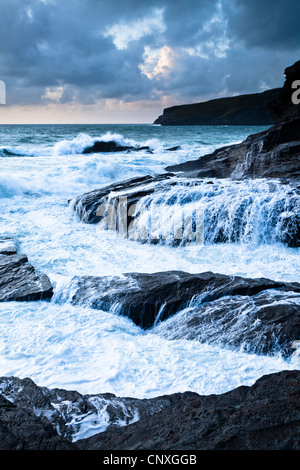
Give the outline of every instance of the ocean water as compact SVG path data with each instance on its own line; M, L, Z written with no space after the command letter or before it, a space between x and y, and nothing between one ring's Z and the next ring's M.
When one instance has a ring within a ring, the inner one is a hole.
M207 271L250 277L265 277L275 280L300 281L299 250L282 244L281 236L285 229L283 221L299 207L299 196L292 186L275 181L256 180L237 182L214 180L214 191L204 180L197 186L188 186L184 180L175 188L142 201L149 210L153 204L162 206L167 219L174 217L175 212L166 213L174 207L201 208L208 213L209 236L205 243L175 246L170 243L151 244L125 239L96 225L88 225L79 220L68 201L84 193L130 177L163 172L166 166L202 156L221 146L239 142L249 135L261 131L263 127L181 127L169 128L147 125L0 126L0 234L18 237L21 252L26 253L34 267L48 274L56 290L52 301L0 303L0 376L29 377L41 386L65 388L91 394L109 392L122 396L145 398L190 390L202 394L223 393L241 385L251 385L262 375L286 369L299 369L300 361L298 351L290 358L250 354L243 351L184 339L173 340L152 330L145 332L121 315L70 305L71 278L80 275L119 275L126 272L149 272L180 270L195 273ZM112 140L121 144L149 146L152 151L82 154L83 150L97 140ZM214 243L221 227L227 241L223 243ZM237 239L231 235L242 220ZM175 151L166 150L174 146L181 146ZM144 221L141 217L136 223L142 226Z

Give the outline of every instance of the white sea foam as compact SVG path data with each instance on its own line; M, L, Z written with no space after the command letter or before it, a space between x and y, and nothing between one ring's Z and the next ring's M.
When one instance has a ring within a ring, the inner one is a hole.
M250 182L248 187L253 199L247 214L251 236L230 244L215 244L178 246L140 244L79 221L68 203L69 199L113 182L135 176L162 172L166 166L201 156L217 147L238 140L256 131L252 129L173 129L151 126L127 128L126 132L118 126L102 129L96 126L79 132L77 128L15 129L10 127L3 138L4 148L14 150L17 156L0 154L0 234L13 235L19 239L21 251L27 254L33 265L50 276L55 288L53 302L21 303L0 304L1 333L0 338L0 375L29 376L40 385L78 390L83 393L102 393L106 391L122 396L152 397L177 391L193 390L204 394L224 392L242 384L249 385L264 374L285 369L300 368L296 354L290 362L278 357L259 356L186 340L170 340L141 330L125 318L113 314L73 306L66 301L72 293L68 291L72 277L79 275L118 275L128 272L151 272L173 270L181 270L193 273L208 271L251 277L267 277L275 280L300 281L299 262L299 250L278 244L255 224L263 221L263 214L258 207L275 208L275 200L291 201L288 187L275 183L275 190L271 193L265 182ZM216 193L210 199L208 188L200 185L201 198L196 196L196 189L182 187L177 195L170 192L160 203L171 209L171 196L175 197L175 205L196 207L203 202L221 216L217 220L221 223L222 203L233 217L239 204L248 197L246 183L239 185L225 181L222 188L219 182ZM81 155L82 150L100 138L115 139L122 144L130 142L140 146L149 145L153 150L153 155L145 151L125 153ZM286 217L294 211L287 203L278 216ZM87 433L90 425L87 417L81 432ZM171 153L165 149L180 144L180 149ZM21 141L24 136L31 142L27 145ZM149 198L149 205L159 201Z
M81 133L73 139L60 141L55 144L52 151L53 155L61 155L80 154L87 148L92 146L96 142L113 142L121 146L128 147L132 147L137 148L146 146L153 149L159 147L160 143L158 139L150 139L143 142L138 142L133 139L129 139L120 134L115 134L108 132L107 133L98 137L91 137L89 134Z
M58 387L90 394L110 392L120 396L129 396L141 398L191 390L201 394L222 393L241 385L250 385L263 374L295 368L299 368L299 357L295 356L288 362L279 357L259 356L184 340L171 341L153 334L143 332L129 320L121 316L81 307L38 302L33 305L28 303L0 304L1 331L1 358L0 367L1 375L23 378L30 377L39 385L51 388Z
M97 137L91 137L89 134L81 133L73 139L67 140L63 140L55 144L53 148L53 155L61 155L80 154L88 147L92 146L96 141L103 142L114 142L117 144L124 146L134 146L133 141L129 139L125 139L121 134L115 134L107 133L101 136Z
M203 232L203 236L199 237L199 241L207 243L226 242L239 242L252 244L284 242L290 236L297 233L297 218L300 211L300 193L294 186L283 185L277 180L272 181L263 179L238 181L212 179L192 183L188 180L182 180L180 184L174 185L167 191L154 193L141 199L138 203L135 212L138 216L131 225L132 234L137 237L141 234L146 234L146 240L156 239L171 243L176 239L183 242L187 236L197 239L196 235ZM193 220L195 227L191 227Z

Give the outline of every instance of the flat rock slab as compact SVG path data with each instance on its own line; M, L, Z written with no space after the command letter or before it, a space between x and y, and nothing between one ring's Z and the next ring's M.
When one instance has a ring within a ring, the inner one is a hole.
M137 325L144 329L152 328L153 332L174 339L189 339L216 344L228 345L239 348L243 345L248 350L258 353L272 353L280 351L285 354L293 354L293 343L300 339L300 283L276 282L265 278L251 279L208 272L195 274L178 271L152 273L128 273L118 277L97 277L89 276L73 278L70 288L72 295L71 302L76 305L85 305L95 309L117 313L128 317Z
M26 255L17 253L18 249L18 243L15 239L2 237L0 240L0 301L22 301L48 299L52 297L53 293L53 287L47 275L37 272L29 262Z
M300 336L300 293L283 291L279 289L263 291L255 295L249 296L226 296L211 302L207 302L199 306L195 305L182 311L156 326L152 332L171 340L181 339L197 341L204 343L217 344L257 354L276 354L280 353L285 356L289 356L295 352Z
M169 188L172 183L169 179L174 175L170 173L166 173L155 176L147 175L141 177L137 177L111 184L100 189L88 192L68 202L73 205L74 210L83 222L91 224L98 224L104 216L99 214L99 207L104 206L109 201L110 204L117 208L119 203L119 197L126 198L128 208L138 202L143 197L162 189L163 185L168 185L165 187ZM130 223L131 219L128 214L128 224Z

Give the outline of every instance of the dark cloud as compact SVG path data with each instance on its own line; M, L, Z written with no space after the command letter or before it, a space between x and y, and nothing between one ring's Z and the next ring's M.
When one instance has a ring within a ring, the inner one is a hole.
M300 5L298 0L268 0L264 1L220 0L158 0L151 2L143 0L9 0L1 0L0 33L0 78L6 82L8 104L40 104L54 100L64 103L76 101L82 104L92 104L98 100L108 98L129 101L157 99L161 94L173 96L178 102L193 101L223 94L254 92L282 85L284 68L299 59L300 45L299 30Z
M238 40L243 41L246 47L261 47L267 49L278 51L299 51L300 41L300 4L299 0L253 0L246 1L242 0L224 0L224 7L228 20L228 24L231 34Z

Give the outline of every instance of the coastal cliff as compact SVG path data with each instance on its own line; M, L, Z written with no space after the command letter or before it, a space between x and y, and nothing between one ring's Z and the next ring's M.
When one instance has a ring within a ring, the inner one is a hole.
M280 93L280 88L265 91L261 93L249 94L217 99L199 103L175 106L164 109L163 114L154 121L154 124L159 124L163 126L179 126L202 125L271 125L275 123L274 116L269 108L269 103L277 100Z
M276 100L270 102L269 106L276 124L265 131L250 136L239 144L221 148L210 154L202 156L196 160L188 161L181 164L168 166L165 171L178 172L187 172L194 177L241 178L279 178L283 180L298 180L300 175L300 146L299 142L300 106L293 104L291 99L293 91L291 86L296 77L300 77L300 60L285 70L285 82Z

